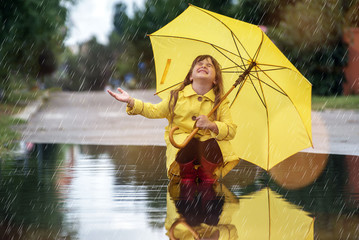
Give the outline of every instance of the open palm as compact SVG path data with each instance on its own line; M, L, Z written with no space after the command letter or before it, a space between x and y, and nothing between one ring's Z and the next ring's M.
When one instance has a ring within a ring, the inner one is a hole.
M130 97L128 93L122 89L120 88L118 88L119 93L112 92L111 90L107 90L108 93L117 100L119 101L128 103L130 99Z

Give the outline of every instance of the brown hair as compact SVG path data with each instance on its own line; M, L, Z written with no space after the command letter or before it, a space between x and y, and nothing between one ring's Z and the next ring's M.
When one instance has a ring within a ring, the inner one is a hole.
M191 80L190 79L192 72L194 68L197 63L208 58L212 61L215 71L215 79L216 83L213 87L213 88L215 95L215 99L214 106L215 106L220 102L221 98L223 95L223 80L222 75L221 68L217 60L210 55L198 55L194 60L184 80L180 86L176 89L170 92L171 96L170 95L169 105L168 105L171 118L171 123L172 123L174 115L174 110L178 99L178 95L179 91L183 90L187 85L191 84ZM217 117L217 109L214 113L215 120Z

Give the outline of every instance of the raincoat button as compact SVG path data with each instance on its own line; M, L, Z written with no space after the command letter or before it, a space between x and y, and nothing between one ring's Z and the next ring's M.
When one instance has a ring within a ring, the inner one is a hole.
M202 97L198 97L198 101L200 102L204 99Z
M192 120L195 121L196 120L196 116L192 116Z

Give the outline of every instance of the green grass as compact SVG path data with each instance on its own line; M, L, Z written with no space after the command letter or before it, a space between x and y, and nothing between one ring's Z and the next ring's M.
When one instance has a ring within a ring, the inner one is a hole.
M13 130L11 126L24 123L24 121L18 119L14 119L12 116L18 113L29 103L39 97L43 92L39 91L13 90L8 94L6 96L6 100L0 102L0 159L1 159L10 154L16 145L18 140L20 139L21 135Z
M20 135L20 134L11 129L11 126L18 124L23 123L23 121L18 119L15 119L10 116L4 115L5 114L0 114L0 159L1 159L11 152L14 148L16 145L18 139L19 141Z
M330 109L338 109L355 110L359 110L359 95L352 95L348 96L332 96L328 97L320 96L313 96L312 99L312 110L321 111L321 110Z

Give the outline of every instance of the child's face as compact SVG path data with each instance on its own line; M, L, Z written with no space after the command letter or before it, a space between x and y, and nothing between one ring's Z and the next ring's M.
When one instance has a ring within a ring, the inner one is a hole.
M210 58L206 58L206 59L200 61L196 63L192 71L192 73L190 79L192 81L201 80L205 80L209 83L216 84L216 79L215 81L216 73L215 68Z

